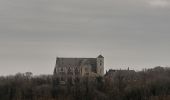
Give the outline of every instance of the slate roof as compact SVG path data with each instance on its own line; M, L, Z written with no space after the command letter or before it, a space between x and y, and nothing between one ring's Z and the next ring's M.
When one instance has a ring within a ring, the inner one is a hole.
M56 65L57 63L59 67L80 67L82 65L91 65L92 67L92 71L95 72L96 72L97 64L97 59L95 58L57 58Z

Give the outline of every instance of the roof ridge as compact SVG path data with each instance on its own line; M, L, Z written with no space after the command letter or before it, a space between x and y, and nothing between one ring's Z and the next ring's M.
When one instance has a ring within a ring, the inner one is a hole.
M95 58L86 58L74 57L58 57L56 58L63 59L97 59Z

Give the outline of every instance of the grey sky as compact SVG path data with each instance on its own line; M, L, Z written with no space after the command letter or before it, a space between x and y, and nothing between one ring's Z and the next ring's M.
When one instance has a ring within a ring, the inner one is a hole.
M36 74L52 74L57 56L72 57L97 57L101 52L105 58L105 65L106 69L113 68L125 68L129 67L133 69L139 70L146 67L153 67L158 65L169 66L170 54L170 1L166 0L0 0L0 75L14 74L18 72L23 72L30 71Z

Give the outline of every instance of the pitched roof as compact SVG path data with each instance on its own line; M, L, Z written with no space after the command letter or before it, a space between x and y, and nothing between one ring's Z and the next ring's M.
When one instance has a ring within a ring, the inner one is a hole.
M105 58L101 55L99 55L98 58Z
M97 59L95 58L57 58L57 61L56 62L59 67L80 67L82 65L88 65L92 66L92 71L96 71L97 63Z

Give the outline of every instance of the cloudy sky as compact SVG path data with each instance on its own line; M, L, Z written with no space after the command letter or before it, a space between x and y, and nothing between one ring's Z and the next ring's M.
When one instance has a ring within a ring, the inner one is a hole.
M124 69L128 67L132 69L139 70L146 67L147 68L159 65L166 66L170 66L170 0L0 0L0 75L14 74L18 72L25 72L30 71L36 74L52 74L55 64L56 57L96 57L101 53L105 58L105 68L119 69L120 68Z

